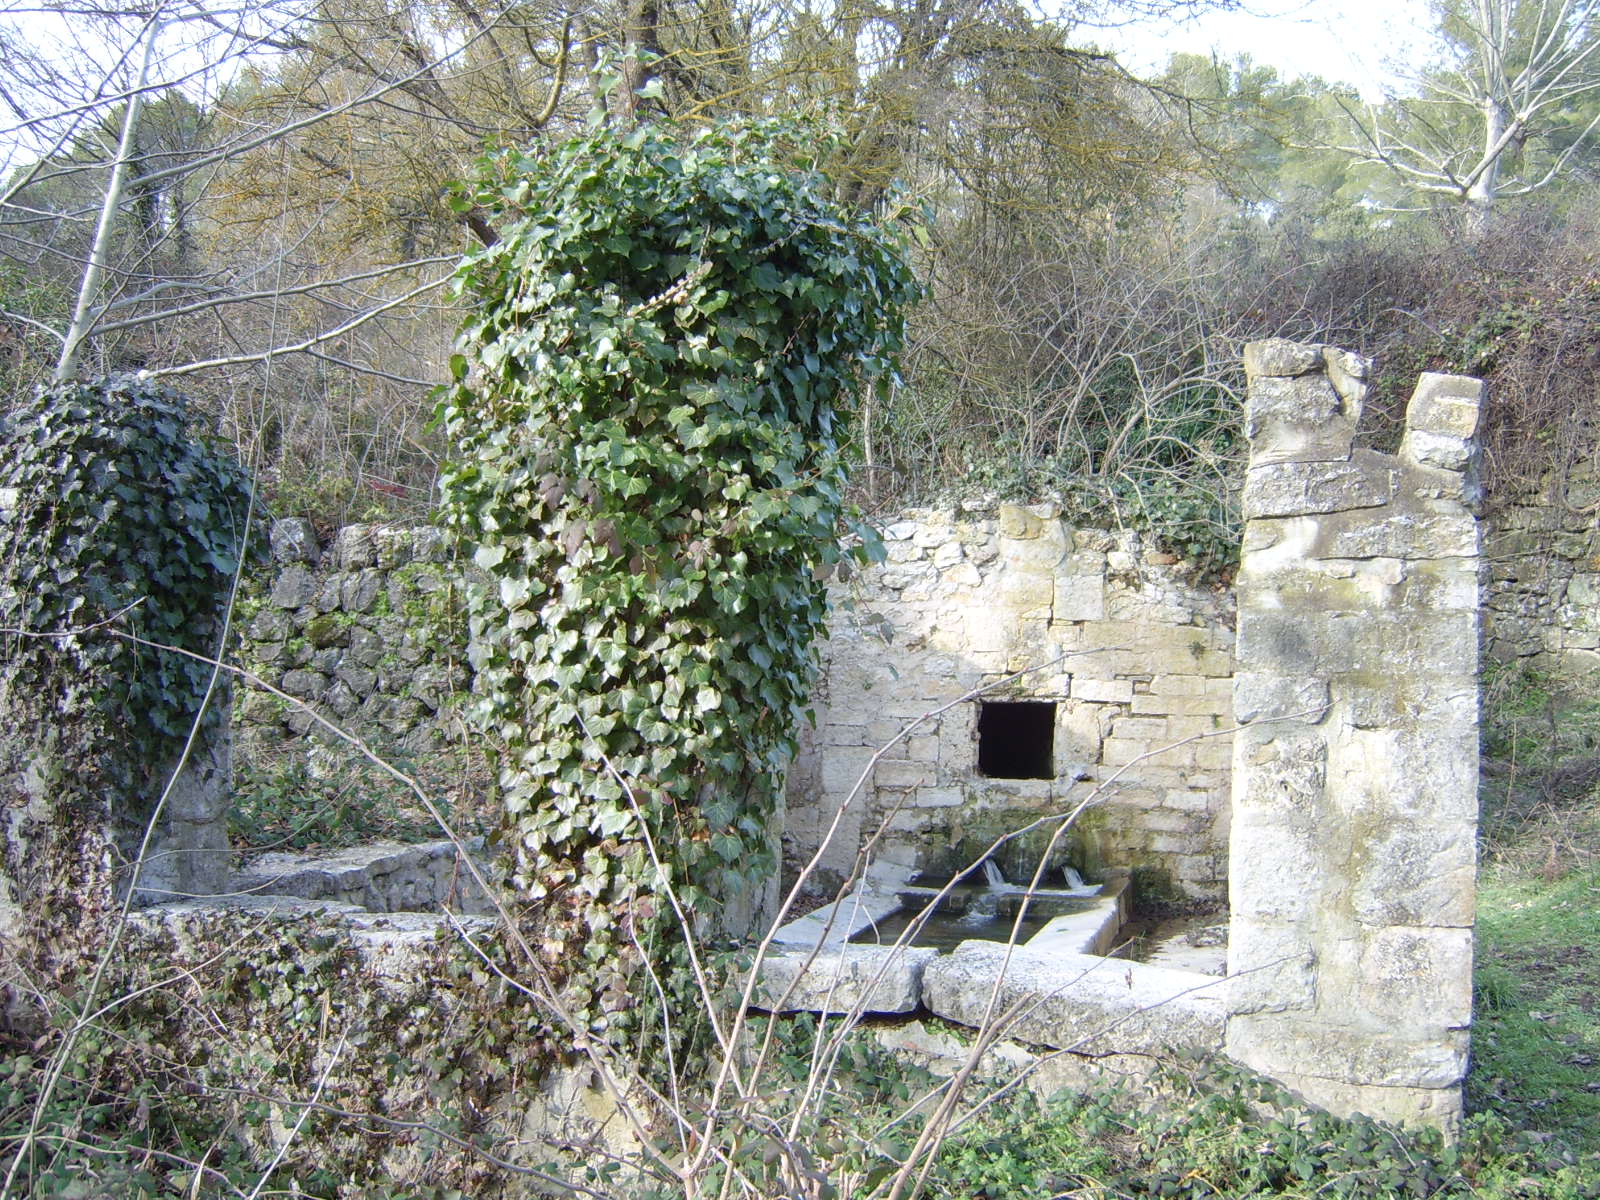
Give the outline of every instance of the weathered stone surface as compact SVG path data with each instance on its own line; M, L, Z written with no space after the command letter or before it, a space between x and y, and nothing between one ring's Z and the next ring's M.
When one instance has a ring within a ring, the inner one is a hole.
M1481 409L1485 396L1485 384L1480 380L1463 376L1423 373L1408 405L1405 431L1400 451L1401 458L1409 462L1450 471L1465 471L1474 457Z
M1261 719L1282 720L1288 717L1314 724L1322 718L1329 703L1329 687L1326 680L1284 675L1259 671L1241 671L1235 675L1233 701L1235 719L1243 723Z
M777 953L763 962L754 998L755 1005L775 1011L905 1013L920 1006L923 972L938 952L927 948L860 946L838 946L811 953L797 951Z
M1481 388L1475 381L1424 378L1408 414L1408 434L1399 457L1357 450L1346 464L1259 462L1255 442L1244 504L1251 520L1240 567L1237 712L1249 725L1237 738L1230 840L1230 1055L1293 1086L1312 1102L1447 1125L1459 1112L1470 1005L1476 799L1479 542L1475 519L1465 504ZM1316 730L1279 726L1262 718L1313 697L1327 704ZM1312 397L1306 378L1251 380L1251 391L1279 397L1289 385ZM1345 379L1335 389L1348 396L1356 385Z
M269 545L274 561L281 564L298 563L314 564L319 556L319 543L311 522L302 518L291 518L275 520L269 529Z
M281 609L297 609L310 603L317 593L319 585L310 572L300 563L292 563L279 573L270 593L270 602Z
M1394 468L1374 468L1370 460L1351 462L1305 463L1270 462L1265 465L1252 465L1247 473L1242 503L1246 518L1299 516L1371 508L1386 504L1394 497L1399 475Z
M1359 405L1350 405L1324 374L1315 373L1296 378L1263 376L1251 378L1246 397L1245 431L1251 447L1252 461L1258 464L1288 462L1333 462L1349 458Z
M248 636L259 641L274 641L281 642L293 633L293 624L288 614L277 608L268 607L261 610L250 623L247 630Z
M374 565L376 561L377 544L376 531L373 526L362 524L346 525L336 533L328 551L340 571L350 571Z
M256 856L242 865L232 887L245 895L297 897L308 901L331 901L378 913L406 912L410 914L447 907L456 912L485 913L493 911L492 903L460 860L455 845L447 840L419 844L377 843L345 850L316 853L275 852ZM477 857L478 870L492 881L494 877L487 859ZM467 848L481 856L481 845L473 843Z
M1324 360L1322 347L1294 342L1286 339L1274 338L1247 343L1244 348L1245 370L1252 375L1264 377L1295 377L1305 375L1322 368Z
M1290 1064L1294 1075L1357 1083L1366 1087L1456 1088L1466 1069L1467 1039L1460 1031L1438 1039L1420 1040L1407 1030L1364 1029L1302 1019L1282 1020L1246 1017L1230 1024L1227 1048L1230 1057L1261 1070L1272 1070L1261 1064Z
M1164 1054L1173 1050L1212 1051L1222 1047L1225 1013L1221 979L1139 963L1021 947L1010 950L996 943L968 942L929 964L923 975L923 1004L937 1016L971 1026L981 1025L988 1013L1018 1013L1004 1025L1003 1035L1029 1042L1078 1051ZM999 999L990 1009L998 979Z

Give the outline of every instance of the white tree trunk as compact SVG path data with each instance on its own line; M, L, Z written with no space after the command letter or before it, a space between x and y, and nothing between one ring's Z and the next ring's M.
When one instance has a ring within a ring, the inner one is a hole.
M155 49L163 23L157 15L151 19L146 29L144 51L138 75L128 100L115 160L107 186L88 262L81 281L73 318L65 336L62 351L54 372L54 379L58 382L71 378L76 373L83 344L92 329L95 315L94 309L109 252L115 218L121 202L128 165L135 151L138 124Z

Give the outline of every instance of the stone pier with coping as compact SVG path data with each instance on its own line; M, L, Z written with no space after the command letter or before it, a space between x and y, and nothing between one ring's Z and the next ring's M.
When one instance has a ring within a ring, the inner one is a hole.
M1483 384L1464 377L1424 374L1409 404L1403 441L1396 456L1352 447L1366 389L1367 362L1333 348L1272 340L1247 346L1249 467L1244 496L1246 523L1239 576L1230 862L1230 989L1226 1053L1334 1111L1450 1128L1460 1117L1470 1018L1477 803L1480 556L1474 461Z

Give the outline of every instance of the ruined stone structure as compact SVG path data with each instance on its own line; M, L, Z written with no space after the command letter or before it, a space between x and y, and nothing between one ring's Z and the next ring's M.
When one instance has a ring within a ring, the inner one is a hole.
M1503 664L1524 663L1542 673L1588 687L1600 672L1600 531L1594 516L1600 504L1600 470L1592 459L1578 464L1565 477L1555 474L1531 483L1527 491L1499 508L1487 523L1483 538L1489 576L1485 596L1484 653L1487 661Z
M1476 791L1480 570L1473 443L1481 388L1475 381L1424 375L1397 456L1353 448L1367 364L1336 349L1272 341L1249 348L1247 524L1236 595L1193 585L1180 565L1126 535L1069 527L1051 504L974 506L909 514L884 530L889 561L830 583L835 615L816 702L817 720L791 773L785 847L792 866L815 855L824 875L843 880L867 858L897 886L916 872L968 866L996 838L1091 800L1056 859L1100 875L1132 869L1134 889L1230 900L1229 980L1177 967L1098 958L1104 939L1048 930L1009 954L969 941L952 954L843 946L840 921L768 981L775 1007L804 1007L807 992L852 1010L906 1012L920 1005L958 1022L990 1010L992 995L1035 1016L1013 1033L1031 1043L1095 1051L1095 1069L1138 1071L1163 1047L1225 1052L1334 1110L1448 1127L1459 1117L1470 1007ZM453 648L409 630L402 616L417 596L450 588L442 548L393 553L393 534L361 527L322 552L281 525L274 548L286 569L250 622L251 654L329 715L408 738L410 717L447 721L450 702L421 700L415 689ZM1013 841L998 857L1012 881L1025 878L1043 837ZM270 737L292 738L296 725L270 713Z
M270 534L273 574L252 598L243 626L241 661L248 670L307 706L299 708L258 690L246 693L238 713L241 749L247 754L315 733L314 712L383 746L415 754L435 749L454 731L453 698L466 687L465 624L460 612L459 572L450 539L439 529L353 525L344 527L324 547L308 520L289 518L274 522Z
M1190 896L1221 896L1226 880L1226 832L1233 631L1231 596L1189 583L1172 556L1143 550L1136 535L1071 528L1053 505L999 505L910 513L884 530L889 560L831 586L834 620L815 704L817 721L791 774L785 837L791 863L819 852L822 871L841 877L852 870L863 842L885 828L873 857L911 868L968 867L989 843L1042 814L1066 811L1092 794L1098 797L1075 831L1070 857L1092 875L1112 866L1142 870L1145 883ZM1025 878L1038 838L1010 846L1000 856L1011 878ZM915 718L924 718L897 742L893 740Z
M1470 1017L1477 791L1479 550L1473 466L1482 384L1462 377L1424 375L1409 405L1404 439L1397 457L1351 447L1365 389L1366 363L1328 348L1273 341L1248 347L1247 431L1252 452L1243 503L1247 520L1238 583L1239 629L1230 874L1230 1008L1226 1052L1331 1109L1414 1123L1449 1125L1460 1113Z

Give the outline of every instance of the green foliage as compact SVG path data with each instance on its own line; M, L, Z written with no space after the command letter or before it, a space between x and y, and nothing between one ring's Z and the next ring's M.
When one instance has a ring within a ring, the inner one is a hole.
M6 549L0 587L0 627L51 634L114 620L140 638L205 654L215 653L219 603L243 553L249 484L237 462L194 436L182 398L151 383L125 377L90 383L72 382L41 390L7 414L0 426L0 489L15 489L15 508L4 526ZM207 663L109 636L87 633L74 637L17 637L8 646L7 665L16 694L66 695L69 707L88 703L135 740L150 761L158 761L188 732L212 672Z
M1593 1001L1600 987L1600 925L1595 916L1600 890L1600 871L1591 865L1550 883L1539 873L1519 873L1512 865L1498 864L1484 873L1480 891L1472 1073L1467 1094L1473 1107L1492 1110L1520 1127L1554 1136L1600 1170L1600 1089L1595 1088L1595 1065L1600 1062L1600 1016Z
M1041 1107L1022 1089L943 1142L928 1194L947 1198L1048 1196L1063 1193L1112 1197L1342 1197L1354 1200L1394 1197L1580 1197L1600 1176L1570 1164L1537 1139L1514 1134L1493 1117L1473 1118L1454 1147L1433 1131L1406 1132L1362 1118L1344 1119L1296 1106L1280 1088L1232 1064L1215 1063L1184 1069L1169 1064L1153 1082L1168 1098L1159 1110L1145 1110L1114 1090L1061 1098Z
M94 860L109 817L119 828L140 827L164 775L199 711L213 672L209 664L155 644L209 656L217 653L222 604L244 548L249 499L247 478L234 460L194 435L182 398L143 380L124 378L53 385L21 402L0 420L0 492L10 510L0 527L0 628L9 629L0 679L0 702L21 726L42 731L31 769L55 772L38 844L19 870L38 874L41 896L56 897L64 920L96 890L92 870L80 874L81 894L63 896L54 855ZM204 715L208 727L220 718L214 707Z
M11 1194L51 1200L170 1200L260 1194L319 1200L452 1200L497 1193L481 1186L492 1173L473 1147L505 1146L521 1136L522 1104L496 1120L489 1115L497 1100L537 1077L544 1066L529 1050L530 1000L502 977L508 955L488 938L474 952L448 939L419 948L415 978L376 977L346 931L319 918L263 920L220 911L186 922L181 940L160 924L131 932L129 949L109 966L105 983L118 1000L87 1022L61 1065L61 1080L43 1111ZM46 1074L57 1063L85 978L70 979L47 1027L21 1038L10 1028L0 1033L0 1179L27 1138ZM270 1175L264 1174L287 1129L302 1120Z
M280 762L242 764L236 775L228 817L230 841L242 851L344 848L376 840L419 841L441 836L438 824L392 776L364 759L339 762L338 767L313 776L303 755L296 754ZM434 787L444 765L437 756L422 764L408 762L391 752L384 759L427 787L441 811L451 817L452 804Z
M463 203L505 213L502 239L465 262L459 286L469 308L441 417L456 454L444 480L447 510L489 580L469 601L481 724L501 749L500 787L519 889L540 905L542 947L555 968L591 974L593 1026L611 1029L636 1002L629 972L665 922L665 889L704 917L775 871L769 819L814 673L814 643L827 614L817 568L836 558L841 501L840 421L864 381L889 372L915 286L893 236L830 199L827 180L798 160L805 129L767 122L743 127L597 129L551 153L495 154Z

